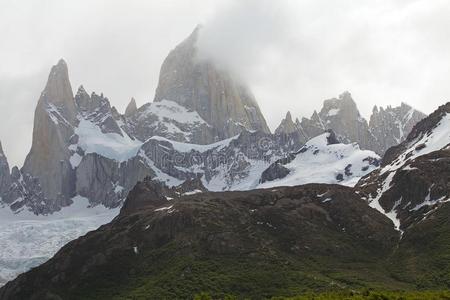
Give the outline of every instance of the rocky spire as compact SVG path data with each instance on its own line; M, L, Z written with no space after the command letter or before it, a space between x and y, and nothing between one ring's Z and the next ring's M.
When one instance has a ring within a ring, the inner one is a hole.
M219 139L227 138L240 133L243 128L251 130L258 130L268 133L270 131L253 95L246 85L226 71L219 70L212 61L200 60L197 56L197 37L202 28L198 26L190 36L169 53L161 68L159 83L155 95L155 101L170 100L198 112L200 116L216 130Z
M290 112L288 111L285 117L275 131L275 134L290 134L296 132L298 132L298 129L295 123L293 122L292 117Z
M131 98L131 100L126 108L125 112L125 116L128 117L134 114L137 110L137 106L136 102L134 98Z
M6 157L3 151L1 141L0 144L0 199L5 191L6 192L9 187L11 183L10 171L8 162Z
M411 131L415 124L427 116L423 113L416 110L406 103L402 102L400 106L395 107L387 106L386 108L380 107L378 111L374 109L370 118L369 126L371 131L377 139L380 145L379 153L382 154L391 147L397 145L403 141Z
M74 172L69 161L70 157L70 153L68 149L68 142L74 133L74 126L77 122L77 111L68 74L68 69L64 60L60 60L57 65L53 66L50 72L47 83L39 99L35 112L32 145L31 149L25 161L23 168L23 172L38 178L44 192L48 198L67 202L74 189Z
M62 115L70 124L74 124L76 117L76 107L73 94L72 88L69 80L68 69L66 62L61 58L58 63L51 69L46 86L44 90L41 94L40 102L56 106Z

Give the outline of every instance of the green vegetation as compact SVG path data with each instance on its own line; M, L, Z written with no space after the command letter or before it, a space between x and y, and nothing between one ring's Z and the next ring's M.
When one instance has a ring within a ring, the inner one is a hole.
M450 299L450 291L407 291L409 292L401 291L344 291L336 292L314 293L308 293L293 297L273 297L269 300L344 300L441 300ZM193 300L216 300L220 299L227 300L231 300L246 299L228 295L223 298L214 298L209 294L204 292L195 296Z

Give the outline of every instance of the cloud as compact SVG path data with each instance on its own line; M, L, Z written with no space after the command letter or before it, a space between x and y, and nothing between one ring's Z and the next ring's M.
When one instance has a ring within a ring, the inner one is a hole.
M448 55L450 47L447 37L450 31L449 7L445 1L390 1L386 0L370 1L333 1L317 0L295 1L248 1L233 1L220 9L206 21L203 32L200 36L199 45L201 55L213 59L245 79L253 89L270 125L273 129L287 110L291 110L295 116L309 116L314 109L319 109L323 100L336 96L345 90L350 90L364 115L368 117L374 105L398 105L403 100L428 114L449 97L450 90L443 81L448 78L450 59Z
M148 1L90 0L68 1L55 0L33 1L1 0L0 5L0 34L2 38L0 80L0 138L9 157L13 164L21 164L30 146L34 108L51 67L62 57L67 60L73 89L83 84L88 91L103 92L121 112L133 95L140 105L153 99L161 65L168 52L189 35L197 23L205 24L199 41L202 56L216 60L222 67L230 69L248 83L252 89L271 128L275 128L288 109L295 116L307 116L320 107L324 99L335 97L345 90L350 90L364 115L368 116L373 105L396 105L404 101L428 113L450 98L450 86L447 81L450 76L450 7L447 0L359 0L281 0L196 0Z

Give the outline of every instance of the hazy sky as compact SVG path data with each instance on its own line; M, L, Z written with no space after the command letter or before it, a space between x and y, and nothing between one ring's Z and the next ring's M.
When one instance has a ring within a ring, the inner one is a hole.
M319 109L323 100L339 95L344 89L351 92L364 116L368 117L374 105L396 105L404 101L427 113L450 99L450 3L446 0L354 0L348 1L302 0L207 0L151 1L75 0L31 1L0 0L0 137L11 164L21 164L30 147L34 107L45 84L50 68L62 57L67 61L73 89L82 84L89 91L103 92L119 110L123 110L132 95L140 105L153 99L161 64L167 53L200 23L205 26L200 41L202 54L213 58L246 80L252 89L271 128L275 128L288 109L295 117L310 116L314 109Z

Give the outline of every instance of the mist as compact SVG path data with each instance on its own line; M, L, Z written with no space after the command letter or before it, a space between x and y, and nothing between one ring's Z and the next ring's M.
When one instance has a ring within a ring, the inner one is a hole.
M426 113L433 111L437 106L449 100L450 46L450 7L445 0L388 1L327 1L323 0L289 1L246 0L240 1L108 1L104 0L82 1L23 1L1 0L0 5L0 34L2 38L0 80L0 138L11 165L21 165L30 147L34 109L51 67L62 57L67 61L73 89L83 84L87 91L103 92L118 109L122 112L132 96L141 105L152 100L158 81L159 69L168 52L191 33L197 24L203 25L198 43L201 56L215 61L241 78L250 86L271 128L275 128L289 109L294 117L310 116L314 109L320 109L323 100L334 97L346 90L351 92L366 119L375 105L398 105L403 101Z

